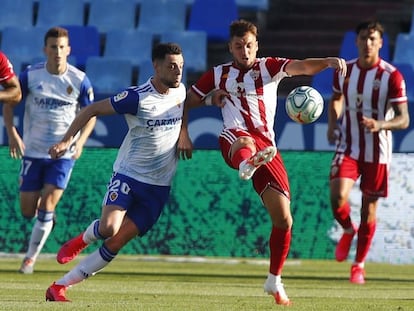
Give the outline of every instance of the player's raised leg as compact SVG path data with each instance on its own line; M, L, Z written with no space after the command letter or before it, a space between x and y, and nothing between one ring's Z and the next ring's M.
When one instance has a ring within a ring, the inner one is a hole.
M58 252L56 258L59 264L65 264L71 261L79 255L81 251L85 249L89 244L99 239L103 239L98 230L100 221L95 219L88 227L85 232L83 232L74 238L68 241L62 246Z

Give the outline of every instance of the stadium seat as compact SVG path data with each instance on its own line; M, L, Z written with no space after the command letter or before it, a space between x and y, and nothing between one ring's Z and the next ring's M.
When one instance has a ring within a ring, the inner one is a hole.
M247 10L264 11L269 9L269 0L237 0L235 1L238 8L242 10Z
M179 32L166 32L161 34L161 42L176 42L182 47L185 63L185 67L187 71L194 72L198 72L205 71L207 66L207 36L205 32L199 31L183 31Z
M414 100L414 68L412 64L406 63L393 63L398 69L402 74L405 80L406 84L406 88L408 100L411 102Z
M184 31L186 28L186 19L187 7L186 0L177 0L173 1L169 0L141 0L137 30L150 31L157 35L167 31Z
M393 63L406 63L410 64L414 67L414 35L412 35L408 33L398 33L395 42L395 46L393 59Z
M18 59L22 62L30 63L33 58L38 57L44 57L43 47L44 45L44 36L47 29L35 27L30 27L26 28L20 27L5 27L2 32L1 49L6 55L12 59Z
M93 56L100 56L100 35L96 27L92 26L68 25L61 25L68 30L69 34L70 43L71 49L71 55L76 57L77 67L83 70L85 66L87 58Z
M87 25L92 25L98 28L98 31L102 34L106 33L112 29L134 29L136 25L135 26L135 21L136 11L137 5L135 1L129 0L131 1L101 0L92 0L90 3L89 12L89 16L88 20Z
M52 0L54 1L46 0L39 0L38 3L37 17L36 26L46 27L49 28L58 25L62 24L73 25L84 25L85 7L84 0Z
M238 9L235 0L212 0L208 1L202 0L195 0L191 8L187 30L196 31L205 31L207 34L208 41L214 41L221 42L229 40L229 26L231 22L239 18Z
M264 29L266 28L267 16L267 12L269 9L269 0L236 0L236 4L238 9L240 13L249 12L255 12L257 21L256 23L259 28L260 29Z
M7 56L11 63L12 63L14 72L18 75L30 64L30 60L27 60L27 58L23 58L19 56L13 55L7 55Z
M98 57L89 57L86 62L85 71L93 86L95 93L104 94L113 94L127 87L131 86L133 69L131 62L125 59L107 58Z
M1 0L0 19L0 31L7 27L22 27L24 28L33 26L33 19L34 15L33 13L34 7L34 3L29 0Z
M325 100L331 97L333 91L332 90L333 77L334 71L332 68L328 68L313 76L311 86L317 90L319 91L319 92Z
M358 57L358 50L356 46L356 35L355 31L347 31L344 35L342 41L340 51L340 55L338 55L346 60L354 59ZM386 61L391 61L390 52L390 46L389 37L387 33L383 33L383 45L380 51L380 57Z
M130 60L135 67L138 67L142 61L146 61L151 60L151 54L154 37L152 32L143 31L132 29L127 30L121 29L115 29L107 31L103 55L104 57L121 58Z
M140 85L146 82L154 73L153 65L151 60L147 60L140 63L138 70L138 79L137 84Z

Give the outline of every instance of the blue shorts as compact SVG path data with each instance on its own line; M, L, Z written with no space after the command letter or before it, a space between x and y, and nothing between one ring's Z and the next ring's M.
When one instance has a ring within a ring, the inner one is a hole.
M139 236L145 235L153 226L158 220L165 205L168 200L171 186L161 186L144 183L138 181L125 175L114 173L108 185L106 194L103 201L103 205L114 205L119 206L127 211L126 214L135 224L139 230Z
M61 189L65 189L67 187L75 161L71 159L41 159L37 158L23 157L21 162L20 177L20 191L39 191L43 188L45 184L51 184Z

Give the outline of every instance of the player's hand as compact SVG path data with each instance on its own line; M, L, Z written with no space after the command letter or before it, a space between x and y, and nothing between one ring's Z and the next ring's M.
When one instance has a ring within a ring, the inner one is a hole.
M79 159L83 151L83 146L80 144L75 144L74 149L75 147L74 153L72 157L73 160L75 160Z
M341 76L346 76L347 71L347 67L346 62L343 58L333 57L329 57L327 58L328 62L328 66L332 68L336 69L336 71L340 72Z
M329 143L334 145L339 137L339 129L337 125L333 127L328 127L327 134L327 138Z
M374 133L372 132L377 132L381 130L381 125L379 121L375 119L363 116L362 119L361 123L364 128L369 132Z
M10 135L8 138L9 142L9 147L10 157L14 159L21 159L24 154L25 146L22 139L21 138L18 134L14 135Z
M224 107L225 103L226 103L225 98L230 98L230 97L229 93L224 90L220 89L216 89L212 94L212 101L213 105L214 105L221 108Z
M68 149L69 144L65 142L60 142L54 145L49 149L49 153L52 159L56 159L61 157L65 154Z
M187 130L185 129L181 129L179 137L177 144L177 157L182 160L191 159L192 157L193 146Z

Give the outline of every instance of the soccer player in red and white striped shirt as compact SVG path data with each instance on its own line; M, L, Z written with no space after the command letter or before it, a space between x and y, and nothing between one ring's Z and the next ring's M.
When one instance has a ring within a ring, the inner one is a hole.
M290 301L285 292L281 278L282 269L289 251L291 236L292 218L290 208L290 192L288 178L280 153L276 148L274 129L274 122L276 110L278 85L283 78L298 75L313 75L329 67L335 68L343 76L347 70L345 60L336 57L318 58L310 58L301 60L273 57L256 58L258 49L257 30L256 25L244 20L234 21L230 26L230 35L229 50L232 55L233 61L213 67L201 76L188 92L185 107L194 107L211 102L221 107L224 127L219 139L223 157L227 164L234 169L238 169L240 178L245 180L252 179L254 189L259 195L269 214L272 221L272 228L269 241L270 253L270 265L268 277L264 286L264 291L275 297L276 304L289 305ZM184 137L189 141L188 133L180 136L178 147L181 151L186 148L191 148L191 142L185 147ZM187 123L184 115L183 125ZM185 125L182 132L186 132Z
M369 21L359 24L356 28L356 45L358 49L358 58L347 61L347 73L345 77L335 74L333 82L333 93L329 107L327 136L329 141L337 144L335 155L332 162L330 177L330 198L334 216L337 221L344 228L344 233L337 245L335 255L338 262L347 259L354 235L357 233L357 246L356 255L351 268L350 282L358 284L365 283L364 262L370 247L376 229L376 211L380 197L387 197L388 191L388 175L392 152L392 139L391 131L404 129L409 126L409 117L405 83L402 75L394 66L380 58L379 51L382 47L384 30L381 24L376 21ZM352 222L350 215L350 206L348 199L351 189L358 178L360 178L360 188L362 193L361 216L359 228Z

